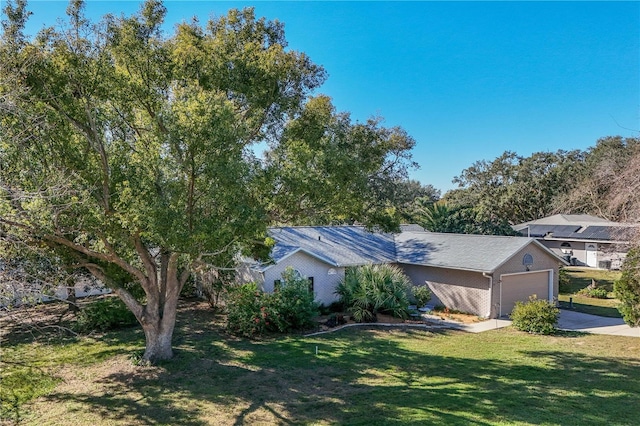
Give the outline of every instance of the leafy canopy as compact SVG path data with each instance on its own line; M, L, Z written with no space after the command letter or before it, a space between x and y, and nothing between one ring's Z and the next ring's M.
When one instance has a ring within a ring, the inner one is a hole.
M158 0L147 0L132 17L106 15L99 23L90 21L83 15L84 3L79 0L69 2L67 21L55 28L44 28L32 41L22 33L29 13L23 0L6 3L0 50L0 245L3 257L42 257L54 260L64 270L86 270L114 289L142 325L148 343L144 360L170 358L178 295L193 271L210 262L230 266L238 250L257 256L266 255L265 230L269 222L308 217L323 221L357 221L390 229L397 226L398 216L379 189L388 180L401 179L406 173L413 141L400 129L385 129L377 119L363 124L352 123L346 114L336 113L327 97L308 97L325 80L326 72L303 53L287 49L283 23L254 17L254 9L234 10L201 26L197 21L180 23L170 36L161 31L167 8ZM269 148L264 163L254 153L255 146L266 143ZM304 210L292 201L304 200Z

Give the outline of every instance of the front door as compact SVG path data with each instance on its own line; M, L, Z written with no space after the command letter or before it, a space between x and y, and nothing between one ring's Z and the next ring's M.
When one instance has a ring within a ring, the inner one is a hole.
M586 257L586 262L587 266L592 267L597 267L597 244L595 243L587 243L585 247Z

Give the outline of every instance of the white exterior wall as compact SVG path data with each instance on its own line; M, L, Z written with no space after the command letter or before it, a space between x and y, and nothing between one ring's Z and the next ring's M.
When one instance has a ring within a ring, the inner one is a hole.
M266 292L273 292L274 288L274 281L282 279L282 274L288 266L299 271L301 275L308 278L313 276L315 299L320 304L328 305L338 300L338 296L334 292L337 285L344 277L345 272L344 268L334 267L319 260L303 252L298 252L282 260L277 264L270 267L264 272L263 289Z
M8 283L2 283L0 290L0 307L12 305L19 306L24 303L29 304L43 302L50 302L56 300L66 300L68 297L68 287L61 285L54 288L44 285L40 288L30 287L25 287L21 284L15 285ZM94 280L81 278L74 285L75 298L80 298L97 295L110 294L112 290L103 286L101 282Z
M611 261L611 269L620 269L623 261L626 256L626 252L620 251L620 246L616 251L616 247L614 244L606 243L597 243L597 264L598 268L601 261ZM587 266L585 242L581 241L567 241L571 246L570 256L576 259L576 266ZM552 240L547 240L539 239L538 241L551 250L560 257L564 258L567 254L562 251L561 244L566 241Z

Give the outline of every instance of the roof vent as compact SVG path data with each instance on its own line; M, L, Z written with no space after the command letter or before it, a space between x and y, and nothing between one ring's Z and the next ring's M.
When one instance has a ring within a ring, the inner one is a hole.
M321 237L322 236L318 235L318 241L321 241Z

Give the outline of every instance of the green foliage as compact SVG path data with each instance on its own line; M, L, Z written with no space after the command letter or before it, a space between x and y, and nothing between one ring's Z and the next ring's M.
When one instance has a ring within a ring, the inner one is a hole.
M253 7L214 16L204 26L195 20L179 23L169 35L163 31L166 8L160 0L146 0L132 16L107 15L97 23L85 17L83 1L70 2L67 19L57 27L45 28L32 38L23 33L28 14L23 1L7 3L0 42L0 129L0 200L1 240L18 251L30 245L46 248L69 269L80 264L117 293L138 316L145 312L147 347L144 358L170 358L172 353L167 335L160 338L154 330L172 331L178 296L193 270L220 253L250 253L261 258L267 255L270 242L264 238L268 222L304 217L330 222L355 220L387 229L397 227L397 214L387 196L389 184L405 178L414 141L400 128L385 129L376 118L361 124L351 122L347 114L337 114L327 97L308 98L324 81L327 73L304 53L287 47L283 23L256 17ZM266 163L253 156L254 145L268 143Z
M423 207L429 206L438 201L442 192L431 185L422 185L419 181L411 180L407 180L396 183L393 195L393 203L397 208L400 215L404 223L418 223L417 216Z
M266 295L258 288L256 283L249 283L230 288L226 296L227 318L227 329L230 333L247 337L253 337L264 333L268 324L265 299Z
M401 318L408 318L409 295L412 284L408 277L397 267L389 265L366 265L358 267L347 269L344 279L338 284L336 291L345 307L349 310L356 322L376 322L376 313L386 313Z
M559 270L558 278L559 280L559 293L566 293L570 292L571 284L571 277L567 270L565 268L561 267Z
M630 250L627 254L622 266L622 274L619 280L614 283L614 290L616 298L620 300L618 308L626 323L633 327L640 327L640 248L637 247Z
M445 200L456 207L473 207L477 222L482 223L490 222L498 224L503 223L519 223L547 216L553 212L555 199L566 194L575 184L576 169L578 169L585 154L579 150L567 152L561 150L554 153L546 152L537 152L526 158L508 150L492 161L481 160L476 162L453 180L460 188L446 194Z
M314 300L314 295L309 289L309 282L307 278L298 276L292 268L287 268L282 275L282 284L279 290L270 295L269 305L272 316L273 326L268 327L269 330L278 331L283 333L298 330L302 330L307 329L313 325L313 318L318 315L318 305Z
M330 303L332 304L327 305L321 304L318 309L319 309L320 315L328 315L330 314L343 312L345 309L344 305L339 301L335 302Z
M119 298L115 297L105 297L98 300L94 301L83 307L77 315L76 321L73 326L76 331L84 333L88 333L94 331L106 331L131 326L137 324L137 319L133 314Z
M408 169L415 165L411 160L411 150L416 142L401 128L384 128L379 119L370 119L363 123L353 123L348 113L337 113L328 96L319 96L310 99L299 116L285 127L280 144L267 152L267 175L277 182L278 190L270 193L268 209L270 217L281 223L308 225L357 222L387 230L397 230L400 222L400 214L396 207L396 202L404 203L399 194L409 191L407 181Z
M605 299L608 298L608 293L607 289L599 286L596 280L592 280L592 283L588 286L580 290L579 290L577 294L593 298Z
M494 214L489 216L482 214L481 210L476 206L472 207L468 206L454 206L442 201L419 210L416 216L418 223L426 229L433 232L472 234L495 235L514 235L515 233L507 221L498 217ZM451 198L451 192L447 195Z
M282 275L282 286L272 294L261 292L255 283L242 284L231 289L227 296L227 328L231 333L247 337L254 337L269 332L287 333L292 331L309 329L313 324L313 318L318 315L318 306L314 299L313 293L309 291L309 283L306 278L297 276L292 269L288 268Z
M432 295L430 290L428 286L423 285L421 286L413 286L411 289L412 295L415 300L417 306L422 307L431 299Z
M516 302L515 306L510 316L513 326L518 330L536 334L552 334L556 331L559 313L559 309L552 303L546 300L538 299L533 295L527 303L520 301Z

